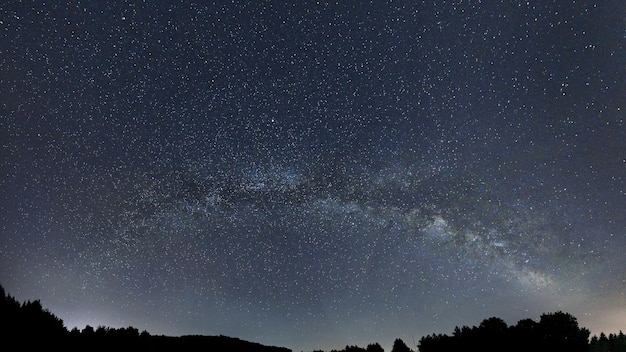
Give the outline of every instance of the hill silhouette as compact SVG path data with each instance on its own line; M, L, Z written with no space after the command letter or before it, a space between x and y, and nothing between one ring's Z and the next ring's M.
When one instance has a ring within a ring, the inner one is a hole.
M189 335L176 337L150 334L132 327L122 328L113 328L101 326L94 328L88 325L82 330L75 328L70 331L64 326L63 321L42 306L39 300L20 303L6 292L0 284L0 350L17 349L21 350L42 349L60 351L193 351L292 352L288 348L264 345L222 335L218 336ZM553 351L584 352L626 352L626 336L622 333L589 337L590 333L588 329L579 326L576 318L570 314L559 311L542 314L538 322L531 319L523 319L509 327L502 319L495 317L485 319L477 326L470 327L466 326L456 327L451 335L443 334L435 334L423 336L416 347L421 352L439 352L473 350L490 351L534 352ZM356 346L347 346L342 350L332 350L332 352L384 352L383 348L376 342L364 348ZM413 351L400 339L396 339L390 352L409 352Z
M217 336L190 335L177 337L158 335L150 335L146 330L140 333L138 329L132 327L122 328L113 328L101 326L94 328L88 325L82 330L75 328L70 331L65 327L63 321L42 306L39 300L20 303L0 286L0 350L34 350L75 351L149 351L153 352L168 351L233 351L266 352L291 352L289 348L269 346L221 335Z

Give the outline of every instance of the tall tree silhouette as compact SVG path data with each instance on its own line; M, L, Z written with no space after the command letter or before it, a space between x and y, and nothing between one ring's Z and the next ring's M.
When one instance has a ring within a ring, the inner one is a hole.
M482 321L479 326L475 331L476 335L473 341L474 349L479 349L483 351L500 351L506 349L509 344L509 329L507 324L500 318L492 317Z
M15 344L26 350L36 348L43 345L50 347L59 346L66 341L68 334L62 320L57 317L47 310L43 308L39 300L25 302L20 304L16 299L11 296L6 294L4 288L0 287L1 300L0 305L0 336L3 343L8 344Z
M579 327L578 323L576 318L570 314L559 311L554 313L546 313L541 315L538 327L538 331L541 337L541 351L555 351L586 352L588 349L588 343L590 332L588 329Z
M538 332L538 323L531 319L522 319L514 326L510 327L511 341L511 351L513 352L532 351L538 349L541 344L541 339Z

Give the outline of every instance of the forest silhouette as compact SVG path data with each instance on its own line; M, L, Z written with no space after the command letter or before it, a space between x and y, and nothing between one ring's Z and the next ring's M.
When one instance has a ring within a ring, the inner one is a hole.
M75 328L68 330L61 319L42 306L39 300L20 303L0 286L0 349L75 351L232 351L290 352L288 348L264 345L226 336L213 336L189 335L176 337L160 335L152 335L145 330L141 332L134 327L116 328L101 326L94 328L88 325L82 330ZM502 319L495 317L485 319L477 326L468 326L456 327L451 334L435 334L423 336L414 348L420 352L470 351L477 350L485 352L495 351L530 352L559 351L576 352L626 352L626 337L621 330L618 334L602 334L590 338L590 330L580 327L575 317L568 313L559 311L552 313L543 313L538 322L531 319L523 319L509 327ZM343 350L331 350L331 352L385 352L379 343L371 343L366 348L348 345ZM409 352L414 351L405 342L398 338L394 342L391 352Z

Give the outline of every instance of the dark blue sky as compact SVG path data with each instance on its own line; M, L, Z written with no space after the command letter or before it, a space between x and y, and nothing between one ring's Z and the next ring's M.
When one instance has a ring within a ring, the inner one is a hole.
M406 340L499 316L510 324L556 310L568 311L594 333L619 331L626 320L626 219L625 58L626 8L621 1L302 1L289 4L267 1L221 1L199 4L184 1L47 3L25 1L0 4L0 194L0 283L19 300L38 299L69 326L132 326L157 334L222 334L298 350L327 349L378 342L388 348L397 337Z

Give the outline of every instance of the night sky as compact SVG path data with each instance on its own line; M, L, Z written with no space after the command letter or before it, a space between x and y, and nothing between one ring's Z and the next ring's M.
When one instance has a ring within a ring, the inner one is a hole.
M455 326L478 324L493 315L512 325L525 318L538 319L543 312L567 311L594 334L626 331L626 6L623 1L388 1L202 1L198 4L184 1L9 1L0 3L0 284L19 301L38 299L70 328L86 326L135 327L155 335L226 335L296 350L329 349L378 342L388 350L396 337L410 344L430 333L450 333Z

